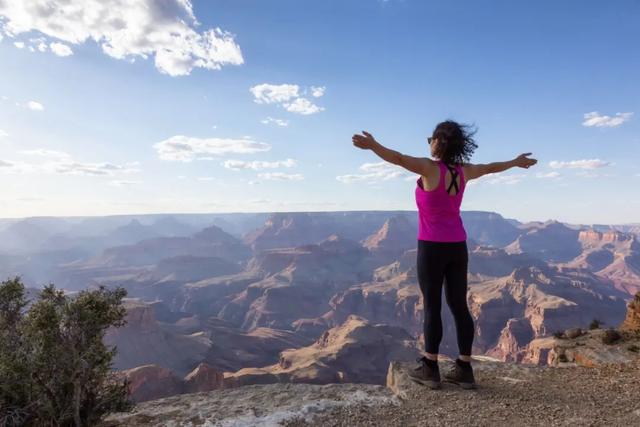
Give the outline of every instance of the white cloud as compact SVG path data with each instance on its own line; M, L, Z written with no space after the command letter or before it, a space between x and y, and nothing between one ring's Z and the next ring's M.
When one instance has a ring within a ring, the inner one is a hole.
M632 112L616 113L614 117L609 116L605 115L601 115L596 111L588 113L584 114L584 119L582 125L588 127L615 127L619 126L630 119L634 113Z
M283 105L287 111L298 114L307 115L317 113L323 111L324 109L323 107L319 107L314 104L306 98L296 98L293 102L289 103L284 103Z
M2 129L0 129L0 138L8 137L10 135L7 132Z
M536 176L538 178L556 178L560 176L560 173L556 171L551 171L553 172L543 173L537 173Z
M294 180L292 181L304 180L303 175L299 174L288 174L280 172L269 172L263 173L258 174L258 177L269 180Z
M91 163L69 162L60 162L53 165L54 172L60 174L84 175L95 176L107 175L110 176L119 173L129 173L140 172L137 168L137 163L131 163L124 165L117 165L110 163Z
M68 56L73 55L73 52L71 48L65 44L61 43L53 42L55 43L50 43L50 47L52 52L58 56L64 57Z
M32 31L37 31L50 38L73 44L81 44L90 39L99 44L105 54L118 59L129 59L154 57L156 67L162 72L172 76L187 75L195 68L218 69L225 65L240 65L244 62L240 48L234 41L234 35L217 28L199 32L195 30L200 23L196 20L190 0L86 0L78 2L63 0L24 0L20 1L0 1L0 16L5 18L0 30L10 37Z
M106 162L98 163L89 163L74 161L71 156L65 153L51 150L40 149L36 150L26 150L19 153L28 156L44 157L45 162L30 161L26 162L22 161L3 161L0 165L0 171L11 173L18 173L22 174L27 173L64 174L92 176L112 176L118 174L126 174L139 172L139 163L135 162L119 165Z
M209 138L197 138L178 135L153 145L157 152L160 159L165 160L188 162L197 159L212 159L212 156L219 156L229 154L250 154L267 151L271 150L271 145L266 143L253 141L252 139L245 137L241 139Z
M254 102L261 104L279 104L289 112L306 115L317 113L325 109L314 104L306 98L298 96L300 89L298 85L292 84L288 84L274 85L265 83L251 87L250 90L254 97ZM312 86L312 91L316 97L321 96L324 92L325 88Z
M136 185L141 183L141 181L136 181L118 180L113 180L108 183L111 185L120 187Z
M250 90L254 97L254 102L262 104L280 103L288 101L293 98L298 98L299 86L290 84L275 85L267 84L265 83L251 87Z
M561 168L569 168L588 169L592 169L599 168L611 165L612 163L598 159L580 159L582 160L564 161L553 161L549 162L549 166L556 169Z
M23 49L25 47L25 43L23 42L17 41L13 43L15 47L19 49Z
M26 107L31 110L34 111L42 111L44 110L44 106L40 103L36 101L29 101L26 103Z
M270 117L264 118L266 119L261 120L261 123L266 124L274 123L279 126L283 127L287 127L290 121L281 119L277 119Z
M28 155L32 155L45 157L58 159L62 160L66 159L70 159L72 157L67 153L53 150L41 149L36 149L34 150L26 150L20 151L21 154Z
M250 161L250 162L239 160L227 160L223 163L224 167L229 169L236 170L248 169L259 170L267 168L289 167L293 167L297 165L297 161L289 158L285 160L269 162L270 161Z
M492 173L490 174L486 174L476 179L471 180L466 183L467 186L474 186L480 184L486 183L494 185L499 184L513 185L519 183L527 175L523 174L515 174L503 175L496 173Z
M336 177L337 180L344 183L367 182L376 183L374 182L385 181L405 175L406 171L398 166L382 161L384 162L370 163L365 163L360 166L359 169L369 173L361 174L353 174L341 175Z
M318 97L322 97L324 94L326 89L327 88L323 86L319 87L312 86L310 87L312 96L317 98Z

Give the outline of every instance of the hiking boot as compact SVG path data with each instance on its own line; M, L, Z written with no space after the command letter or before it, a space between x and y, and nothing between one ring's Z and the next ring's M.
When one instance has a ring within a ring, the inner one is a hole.
M464 363L460 363L460 359L456 359L454 364L450 371L444 374L444 381L445 381L457 384L464 389L471 389L476 388L476 385L472 369L470 364L466 365L466 367Z
M414 381L420 384L425 385L432 389L437 389L441 388L441 381L439 369L436 361L432 361L435 363L430 364L427 362L427 358L424 356L415 360L420 364L418 366L409 370L408 373L409 377Z

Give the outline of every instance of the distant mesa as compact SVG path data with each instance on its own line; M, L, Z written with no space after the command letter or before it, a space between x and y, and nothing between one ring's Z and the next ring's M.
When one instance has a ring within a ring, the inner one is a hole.
M538 226L529 228L525 233L521 235L512 243L504 248L510 254L527 253L548 262L563 262L570 261L581 253L582 248L578 239L579 231L568 227L561 223L556 221L550 221Z

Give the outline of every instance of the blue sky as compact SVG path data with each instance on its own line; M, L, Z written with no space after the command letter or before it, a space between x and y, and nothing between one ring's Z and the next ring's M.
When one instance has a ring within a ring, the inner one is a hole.
M528 151L539 163L531 169L516 169L480 179L468 187L461 209L493 211L522 221L555 219L573 223L640 223L640 147L640 49L640 2L567 1L559 2L371 0L331 1L196 1L178 0L126 2L108 0L58 7L52 15L37 6L45 0L30 0L0 7L0 217L44 215L97 215L117 213L366 210L415 210L415 175L352 145L351 134L367 129L385 146L413 156L428 157L426 138L438 122L449 118L478 126L475 164L507 160Z

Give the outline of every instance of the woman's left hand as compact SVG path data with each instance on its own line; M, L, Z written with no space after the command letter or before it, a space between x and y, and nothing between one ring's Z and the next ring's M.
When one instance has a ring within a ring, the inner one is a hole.
M353 144L355 146L362 149L372 149L377 142L373 136L366 131L362 131L362 135L358 134L354 134L352 138Z

